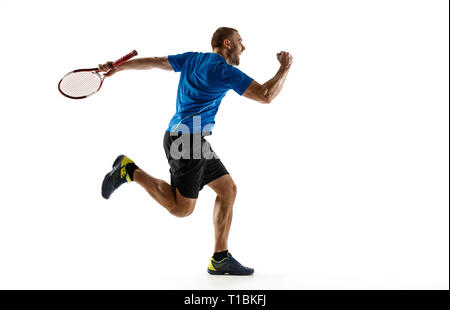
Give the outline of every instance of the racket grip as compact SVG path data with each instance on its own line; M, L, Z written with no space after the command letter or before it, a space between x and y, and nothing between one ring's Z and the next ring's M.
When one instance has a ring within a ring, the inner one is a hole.
M138 54L136 50L133 50L133 51L125 55L112 63L113 68L114 67L119 66L130 59L134 57Z

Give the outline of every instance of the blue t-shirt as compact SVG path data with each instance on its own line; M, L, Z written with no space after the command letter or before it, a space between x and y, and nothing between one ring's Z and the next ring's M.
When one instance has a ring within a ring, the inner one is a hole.
M177 95L176 112L171 120L167 131L176 132L190 133L211 132L215 123L214 119L222 99L230 88L236 91L239 95L243 94L253 80L241 71L233 66L228 64L222 56L215 53L188 52L183 54L171 55L167 57L175 72L181 72Z

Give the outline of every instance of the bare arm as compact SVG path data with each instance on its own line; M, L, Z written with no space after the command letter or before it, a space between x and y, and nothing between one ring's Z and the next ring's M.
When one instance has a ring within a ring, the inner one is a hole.
M162 57L153 57L139 58L133 59L128 61L116 68L111 68L112 61L105 64L101 64L97 67L103 72L108 72L105 76L110 76L119 71L128 70L147 70L155 68L173 71L173 69L168 60L167 56Z
M291 66L293 58L289 53L285 52L281 52L276 55L280 63L280 67L278 71L275 76L262 85L255 81L254 80L242 95L248 98L259 102L268 104L278 95L283 87L286 78Z

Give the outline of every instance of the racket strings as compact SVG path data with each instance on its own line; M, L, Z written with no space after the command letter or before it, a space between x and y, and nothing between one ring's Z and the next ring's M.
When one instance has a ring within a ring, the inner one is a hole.
M100 87L102 83L102 79L98 73L90 71L82 71L80 72L74 72L69 74L62 79L59 87L61 91L68 96L72 97L79 98L85 97L90 95L97 91Z

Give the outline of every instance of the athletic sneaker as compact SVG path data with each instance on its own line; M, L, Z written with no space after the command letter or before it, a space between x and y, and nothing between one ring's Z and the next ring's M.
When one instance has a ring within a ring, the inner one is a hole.
M107 200L111 195L118 187L124 183L128 182L132 182L132 181L126 170L125 166L130 163L135 163L125 155L121 155L117 157L112 166L112 169L105 177L102 184L102 196Z
M207 270L209 274L216 275L223 275L227 274L232 275L250 275L254 273L254 269L243 266L236 260L232 256L228 251L228 257L220 261L215 261L212 256Z

